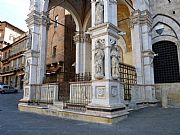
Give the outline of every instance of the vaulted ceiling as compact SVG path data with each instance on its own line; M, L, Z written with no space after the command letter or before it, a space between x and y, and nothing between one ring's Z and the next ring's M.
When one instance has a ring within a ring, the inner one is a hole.
M91 4L91 0L50 0L49 6L49 10L53 8L54 7L58 6L62 6L64 8L69 11L70 10L77 12L77 13L81 20L83 22L85 18L88 13L89 11L90 13Z

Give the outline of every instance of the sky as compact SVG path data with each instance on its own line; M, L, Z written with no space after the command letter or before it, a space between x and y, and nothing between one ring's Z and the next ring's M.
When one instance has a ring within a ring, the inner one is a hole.
M19 28L25 31L28 31L27 25L25 21L27 19L27 15L29 12L29 6L30 0L0 0L0 21L6 21Z

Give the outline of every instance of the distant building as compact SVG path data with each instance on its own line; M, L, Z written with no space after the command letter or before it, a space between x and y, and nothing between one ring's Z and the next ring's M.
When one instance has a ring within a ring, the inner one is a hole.
M10 22L3 21L1 22L0 20L0 48L2 48L8 45L13 43L15 38L19 37L20 35L24 33L25 32L15 26L9 23Z
M1 49L2 56L1 60L2 64L0 76L2 80L3 83L8 84L19 89L23 89L23 84L24 72L25 60L24 53L26 49L27 43L28 38L27 33L24 33L24 34L16 38L15 38L13 43Z
M1 49L13 43L15 38L19 37L20 35L24 33L25 32L15 26L11 24L8 22L4 21L0 21L0 49ZM0 61L0 68L2 72L2 64ZM0 50L0 58L2 58L2 54ZM0 77L0 82L2 82L2 77Z

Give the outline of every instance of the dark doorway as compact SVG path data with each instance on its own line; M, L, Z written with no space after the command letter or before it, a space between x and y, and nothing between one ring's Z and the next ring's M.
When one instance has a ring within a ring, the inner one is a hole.
M153 45L153 51L159 56L154 57L154 73L155 83L171 83L180 82L180 78L179 67L178 57L177 46L176 47L175 43L168 41L161 41L154 44Z

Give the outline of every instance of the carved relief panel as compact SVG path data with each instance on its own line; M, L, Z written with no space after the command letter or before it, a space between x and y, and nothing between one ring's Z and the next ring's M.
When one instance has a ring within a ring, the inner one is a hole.
M115 40L111 40L110 42L112 46L111 51L111 70L112 78L116 80L120 78L120 72L119 71L121 58L120 51L120 49L117 45Z
M96 3L95 11L95 15L96 13L95 18L95 23L96 25L104 23L104 6L103 2L99 1Z
M102 39L98 39L95 44L95 48L94 59L95 71L95 75L93 76L97 79L103 79L104 77L104 66L105 52L104 54L105 41L104 39L100 40Z

